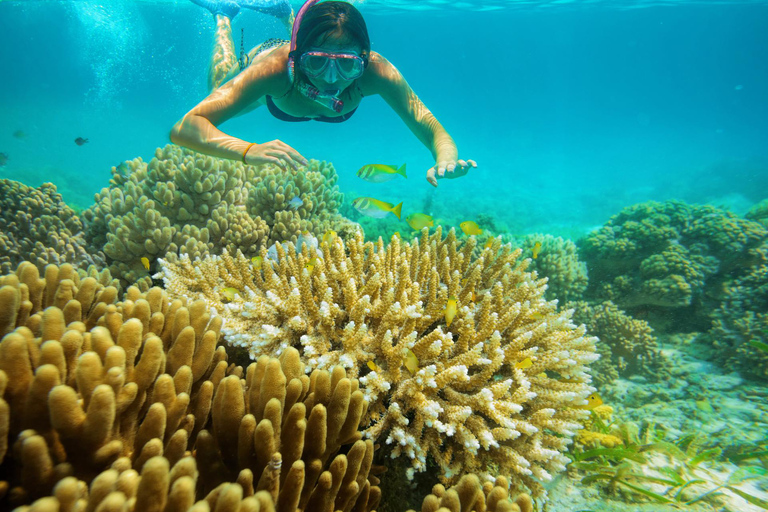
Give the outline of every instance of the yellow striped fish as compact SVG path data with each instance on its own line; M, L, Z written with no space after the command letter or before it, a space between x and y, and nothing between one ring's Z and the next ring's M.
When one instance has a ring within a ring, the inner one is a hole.
M353 207L362 214L374 218L385 218L389 212L393 213L400 220L401 214L402 202L396 205L373 198L369 197L357 197L352 203Z
M401 167L379 164L370 164L364 166L357 171L357 176L366 181L374 183L382 183L394 179L397 175L401 175L406 179L406 166L404 163Z

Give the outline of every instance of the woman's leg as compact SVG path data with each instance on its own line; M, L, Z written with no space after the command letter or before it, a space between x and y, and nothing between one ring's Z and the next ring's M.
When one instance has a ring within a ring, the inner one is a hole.
M232 36L231 22L230 18L222 14L216 14L216 28L213 51L211 61L208 77L208 86L211 91L219 87L227 78L231 70L238 66L238 58Z

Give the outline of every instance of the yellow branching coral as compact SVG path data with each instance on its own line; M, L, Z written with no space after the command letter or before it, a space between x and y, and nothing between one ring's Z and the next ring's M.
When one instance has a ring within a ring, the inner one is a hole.
M309 369L343 365L353 377L359 376L369 405L367 436L393 444L393 456L407 455L412 461L411 473L425 470L427 453L440 464L444 481L449 482L468 472L485 472L492 463L500 473L514 474L536 492L544 492L536 480L549 480L551 472L562 470L566 462L562 453L586 412L575 408L592 390L585 366L596 359L594 340L570 321L571 311L557 311L554 303L544 301L545 281L533 279L520 252L497 240L473 260L474 238L461 245L452 230L444 239L440 227L431 237L425 229L420 238L407 243L394 236L389 244L364 242L361 232L345 244L339 237L298 253L292 244L277 247L277 258L256 266L241 254L211 257L195 261L183 257L177 264L162 262L162 276L169 294L205 301L225 319L224 333L230 344L248 349L253 356L278 354L292 346L301 350ZM455 297L459 308L448 328L444 314L449 297Z

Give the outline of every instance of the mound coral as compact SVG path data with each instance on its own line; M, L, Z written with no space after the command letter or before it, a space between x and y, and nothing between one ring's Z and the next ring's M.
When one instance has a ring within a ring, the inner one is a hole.
M546 297L550 299L556 299L562 303L571 300L579 300L587 287L588 281L586 264L579 260L577 247L572 241L550 235L541 234L527 235L519 244L523 251L524 256L531 258L536 248L536 258L532 258L528 268L532 271L536 271L539 276L547 278L547 288Z
M715 356L725 368L739 371L746 375L762 379L768 379L768 242L752 252L762 263L752 267L750 273L738 279L727 288L727 295L721 306L713 314L712 328L706 335L715 350Z
M9 273L23 261L28 260L35 264L40 272L49 264L59 265L69 263L84 268L93 265L104 266L105 256L100 250L88 251L81 220L73 210L65 204L53 183L44 183L38 188L33 188L18 182L2 179L0 183L0 275Z
M367 480L374 448L357 430L367 405L356 381L339 368L306 375L297 350L286 350L279 360L265 357L245 369L228 363L224 348L217 346L222 319L209 315L203 302L187 304L178 299L172 301L157 287L143 294L134 286L127 291L124 302L116 302L117 290L88 277L80 282L71 267L48 266L42 279L33 264L25 263L15 273L0 279L0 413L0 476L0 509L38 500L40 510L66 509L76 503L91 509L163 510L166 502L190 505L203 496L213 505L225 495L228 501L266 490L268 499L292 510L319 509L323 503L335 503L335 510L371 510L379 499L378 488ZM175 479L190 476L177 490ZM344 444L346 454L336 454Z
M599 360L592 365L594 380L599 387L614 380L620 376L624 377L641 374L655 381L664 373L658 340L653 334L653 330L646 321L633 318L609 301L594 306L583 301L567 303L567 307L574 310L574 321L585 324L588 333L598 337L597 349L601 356Z
M592 390L586 365L595 360L594 341L570 321L571 310L558 312L554 304L544 300L545 283L526 271L527 261L520 258L522 252L496 241L476 259L470 258L476 243L473 237L460 246L452 230L444 239L440 227L432 237L423 229L421 239L405 242L394 236L389 244L365 242L361 233L346 243L338 238L321 243L322 258L316 248L277 247L277 260L256 267L241 253L195 260L183 256L178 263L161 262L164 284L172 296L204 301L226 321L223 331L229 344L247 349L253 356L278 354L292 346L300 350L310 369L341 365L359 379L369 403L366 434L371 439L385 438L393 447L392 456L406 455L411 461L410 473L425 470L427 453L440 465L443 480L449 482L468 472L486 473L492 465L500 474L511 474L538 493L544 493L537 479L548 480L552 472L562 470L566 461L562 453L586 412L575 408ZM455 318L446 321L446 306L450 296L458 302Z
M351 224L336 213L343 199L336 184L337 176L332 165L314 161L306 168L288 172L271 165L256 167L203 155L174 145L156 149L155 156L148 164L138 158L114 168L110 186L96 195L96 204L83 213L91 246L103 249L109 260L111 273L126 285L137 283L143 290L152 285L142 259L146 257L153 270L156 258L171 258L175 255L186 254L193 258L218 253L225 248L232 252L240 250L247 255L257 255L260 249L278 241L293 240L304 231L322 234L330 228L342 234ZM297 196L303 203L297 207L288 203Z
M678 201L669 201L665 203L649 202L625 208L600 229L591 233L582 243L582 254L588 265L590 280L587 297L593 300L610 300L631 314L643 314L656 329L687 330L706 330L709 325L709 313L723 298L724 286L753 264L749 251L760 245L768 233L762 225L714 207L689 205Z

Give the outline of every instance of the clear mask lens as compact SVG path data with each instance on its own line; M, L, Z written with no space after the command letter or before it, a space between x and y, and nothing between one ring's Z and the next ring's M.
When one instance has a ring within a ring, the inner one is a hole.
M302 55L299 62L301 68L308 76L317 77L326 74L331 66L335 68L336 73L343 79L348 80L353 80L360 77L364 70L364 63L363 59L355 55L343 54L331 54L323 52L307 52Z

